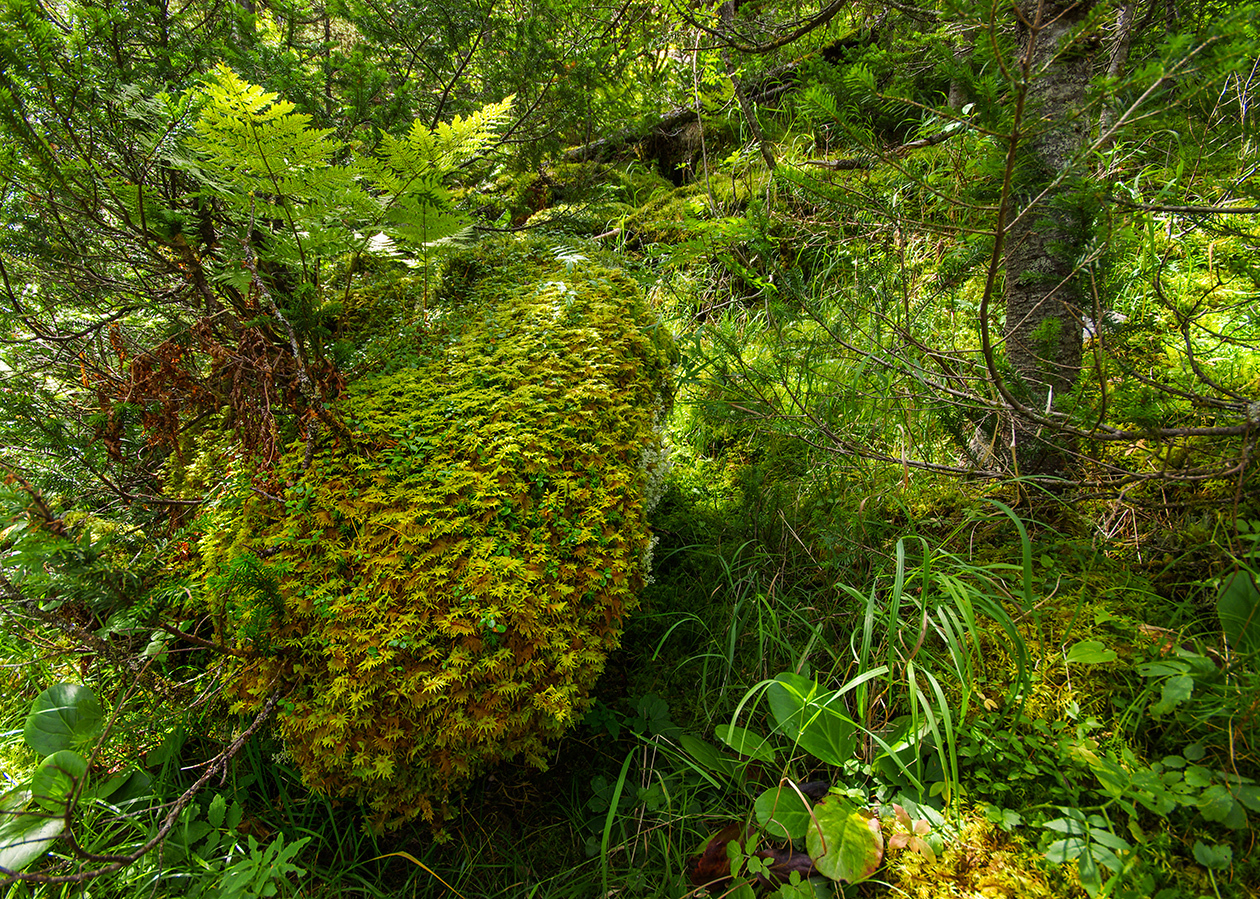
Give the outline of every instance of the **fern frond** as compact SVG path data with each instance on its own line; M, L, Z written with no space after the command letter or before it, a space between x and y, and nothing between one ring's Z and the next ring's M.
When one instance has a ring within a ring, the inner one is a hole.
M441 123L433 131L416 121L403 137L386 136L377 155L359 161L357 171L379 203L379 217L375 223L392 239L422 245L430 245L467 227L467 219L453 213L449 194L444 185L445 180L456 168L484 151L494 139L494 129L507 117L512 101L510 97L501 103L489 105L465 118L457 117L449 123Z
M835 94L822 85L813 85L801 94L799 102L808 120L815 124L838 122L844 117Z
M513 95L496 104L489 104L466 118L456 117L449 123L439 123L434 134L434 142L438 155L439 165L447 169L454 169L484 152L490 145L496 129L506 121L514 100Z
M261 253L274 261L304 267L309 257L327 257L370 248L372 233L415 245L429 246L468 227L468 219L455 214L445 181L457 167L487 150L511 107L511 98L431 129L417 122L402 136L385 135L378 153L341 165L335 161L344 148L330 130L313 127L311 116L298 112L293 104L240 78L224 65L213 71L199 93L201 110L187 146L196 153L196 160L180 166L199 179L205 190L233 212L239 224L249 215L256 221L276 223ZM240 281L231 259L219 278Z
M332 162L342 147L331 129L313 128L310 115L297 112L293 104L242 79L224 65L214 70L202 90L202 108L188 146L199 154L198 172L209 191L241 217L252 213L257 220L283 222L267 252L272 255L301 257L305 253L345 252L352 247L352 238L340 219L346 208L364 205L355 195L358 190L347 168Z

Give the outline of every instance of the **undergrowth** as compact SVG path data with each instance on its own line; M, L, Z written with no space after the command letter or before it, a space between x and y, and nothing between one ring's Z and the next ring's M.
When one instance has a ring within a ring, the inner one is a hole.
M777 124L782 168L772 177L757 155L713 142L708 178L676 189L640 161L508 176L462 196L481 217L507 229L530 222L552 242L531 244L551 268L539 288L558 317L575 309L568 283L585 271L627 288L632 271L679 348L677 404L662 425L674 456L652 527L651 571L642 523L609 575L646 583L623 603L639 607L584 665L591 698L557 704L555 718L585 715L528 746L531 764L488 756L458 773L469 788L451 793L446 844L416 826L374 834L352 801L308 790L283 726L269 725L180 816L165 849L92 886L91 895L586 897L593 896L900 896L1245 897L1260 879L1252 838L1260 802L1260 636L1244 613L1260 604L1260 508L1246 459L1231 478L1209 478L1255 439L1081 442L1086 473L1117 467L1134 478L1119 488L1039 493L1004 466L977 356L984 237L928 183L964 190L981 135L926 149L907 166L816 179L802 164L817 152L860 151L815 95ZM7 568L53 582L52 552L78 575L53 585L107 644L141 643L145 668L187 711L173 718L132 695L139 675L69 655L71 635L5 631L0 766L11 821L30 799L24 780L41 761L21 735L39 691L53 682L80 682L121 712L90 777L143 773L149 806L127 815L100 796L82 834L91 851L118 852L145 842L165 809L251 721L207 704L226 676L209 643L179 649L135 610L93 618L97 593L128 571L117 545L12 526L2 534ZM1241 396L1257 382L1252 323L1220 338L1220 325L1250 297L1246 239L1160 229L1148 216L1114 233L1099 288L1135 321L1088 348L1101 377L1080 392L1081 409L1108 409L1139 429L1202 413L1193 398L1146 390L1144 371L1164 367L1183 393L1201 383L1176 329L1200 328L1190 347L1233 356L1217 372ZM437 415L450 390L430 385L421 408L379 416L365 380L404 382L454 345L468 309L430 300L429 274L358 261L361 287L326 309L352 379L347 406L372 407L388 469L406 471L427 438L407 421ZM763 798L790 785L820 790L807 813L843 802L886 839L870 871L767 885L774 864L813 864L807 830L775 829ZM294 523L293 534L322 565L305 586L312 597L356 602L317 611L340 625L362 608L357 587L329 583L326 545ZM230 454L207 442L169 467L172 496L210 491ZM526 652L520 635L499 630L499 606L484 605L455 624L469 646ZM310 511L296 444L285 469L299 485L248 540L257 546ZM251 651L275 622L271 607L217 629ZM488 383L501 374L506 325L467 352ZM885 98L869 97L890 136L909 138L917 124ZM243 565L234 588L257 608L277 587ZM967 401L940 401L928 372L944 358ZM164 576L188 561L192 528L156 552ZM554 491L539 472L517 492L528 512ZM509 506L486 513L507 543L522 529ZM596 233L626 267L615 275L594 266ZM539 344L575 368L593 346ZM1160 278L1202 301L1187 309L1150 286ZM14 895L76 895L77 885L16 886ZM395 721L389 743L401 765L415 740ZM47 870L68 873L81 863L53 842ZM12 520L27 521L27 495L6 485ZM645 421L637 422L620 464L633 469ZM958 233L922 223L932 210L957 217ZM395 511L398 521L441 501L426 495ZM448 422L452 453L471 430ZM349 501L325 484L316 506ZM324 510L347 542L355 527ZM360 708L371 732L382 702ZM1154 144L1133 149L1158 168ZM261 697L272 681L251 668ZM448 267L448 286L470 272ZM411 570L385 578L392 591Z

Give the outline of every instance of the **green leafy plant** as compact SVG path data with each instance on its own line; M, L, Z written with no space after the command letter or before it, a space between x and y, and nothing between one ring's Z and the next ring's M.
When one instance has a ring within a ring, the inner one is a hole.
M1260 591L1257 587L1257 574L1250 566L1241 566L1222 580L1216 600L1216 609L1227 644L1232 650L1245 656L1254 656L1260 653Z
M99 737L102 721L102 710L92 691L80 685L63 683L47 688L33 702L23 731L26 744L43 759L28 781L3 794L4 819L0 824L0 864L11 870L20 870L47 851L49 845L64 829L69 805L86 793L88 762L73 746L82 749Z
M70 822L81 822L91 810L126 810L148 794L152 779L133 766L97 783L92 782L89 759L102 733L103 713L94 691L77 684L59 683L45 689L33 701L22 732L27 746L43 759L28 778L0 795L0 866L19 872L49 851Z
M416 121L403 136L384 135L378 152L354 157L349 164L343 163L345 149L334 137L331 129L314 128L309 114L297 112L294 104L247 82L225 66L218 67L195 98L201 108L188 147L197 154L183 164L207 184L207 191L235 212L240 222L251 220L283 223L261 252L280 263L298 267L312 280L318 277L312 268L319 259L368 250L376 232L419 250L466 227L469 221L455 214L445 182L451 172L487 149L511 106L511 98L488 106L468 117L440 123L432 130ZM230 280L248 277L224 267L220 276Z
M796 784L785 777L778 786L762 791L752 806L757 826L731 825L709 839L702 853L691 861L690 878L696 887L730 883L735 891L755 884L763 886L779 885L793 888L812 877L824 877L833 882L855 884L871 879L881 866L887 850L910 850L932 861L943 845L932 821L943 823L938 814L915 820L903 805L895 803L886 809L886 822L878 811L865 808L846 795L830 790L822 783ZM788 840L786 849L775 846Z
M797 785L785 777L778 786L760 792L751 809L762 835L773 840L804 841L804 851L759 849L748 833L737 839L725 831L713 838L705 852L693 864L692 881L698 885L714 878L721 861L713 847L725 846L731 866L729 877L736 882L745 879L792 885L791 874L807 878L816 873L838 882L859 883L872 877L883 861L885 850L884 828L878 813L862 807L847 794L827 791L826 784ZM845 697L869 679L882 677L887 671L877 667L835 691L823 691L813 679L787 672L764 684L766 701L776 722L775 733L790 741L793 753L807 753L813 760L846 771L854 771L855 733L862 729L845 711ZM779 756L771 741L747 728L730 725L716 728L718 738L749 763L779 767ZM914 822L901 804L891 805L892 827L899 827L887 848L913 850L930 858L936 850L925 838L932 828L926 818ZM722 758L695 740L682 742L695 761L713 770L722 768Z
M1061 816L1043 824L1047 829L1062 836L1051 843L1046 850L1046 859L1055 863L1076 862L1081 883L1091 897L1098 896L1104 889L1101 867L1121 876L1136 860L1132 843L1116 835L1110 821L1098 814L1088 814L1076 808L1060 808Z
M265 846L261 846L251 834L248 838L247 854L222 872L217 899L267 899L277 895L281 886L292 878L306 875L306 870L291 862L310 841L311 837L304 837L285 845L282 833Z

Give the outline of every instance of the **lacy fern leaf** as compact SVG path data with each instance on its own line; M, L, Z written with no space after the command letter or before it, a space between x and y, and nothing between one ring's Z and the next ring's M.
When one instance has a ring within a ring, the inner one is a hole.
M209 195L232 210L237 220L270 223L268 246L258 248L259 254L280 263L307 268L311 259L371 248L376 231L408 244L429 246L466 228L469 222L455 213L445 182L454 170L488 149L511 107L511 98L431 130L417 122L401 137L385 135L379 153L339 163L345 149L329 129L315 128L309 115L296 111L295 105L240 78L224 65L213 72L199 92L201 111L188 146L199 155L195 173Z
M343 222L346 213L363 204L346 167L332 162L341 147L330 129L313 128L310 116L296 111L293 104L242 79L224 65L213 72L201 91L202 106L189 146L200 154L200 169L207 193L229 208L242 226L249 221L272 223L266 248L259 248L260 254L282 263L307 268L312 258L350 251L356 238Z
M467 220L453 213L445 181L453 171L486 150L495 136L494 129L504 121L511 107L512 97L498 103L489 105L466 118L456 117L451 123L441 123L432 131L416 121L403 137L384 135L378 155L360 160L357 168L381 206L377 225L392 239L423 246L428 246L467 227Z

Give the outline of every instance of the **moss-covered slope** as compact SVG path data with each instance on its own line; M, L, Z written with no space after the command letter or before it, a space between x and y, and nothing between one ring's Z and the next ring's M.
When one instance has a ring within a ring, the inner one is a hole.
M668 344L649 319L639 288L626 274L575 256L560 257L544 245L499 243L451 263L442 305L463 322L444 351L419 354L432 360L354 383L335 411L353 432L355 445L325 437L303 472L303 446L295 445L280 464L284 503L251 493L234 525L235 542L211 568L217 615L228 641L263 654L240 665L232 680L239 711L256 707L279 685L287 695L280 723L286 745L311 787L371 804L377 824L444 817L446 800L484 765L517 755L543 766L543 740L558 735L578 716L642 584L649 541L643 498L659 439L654 424L668 379Z

